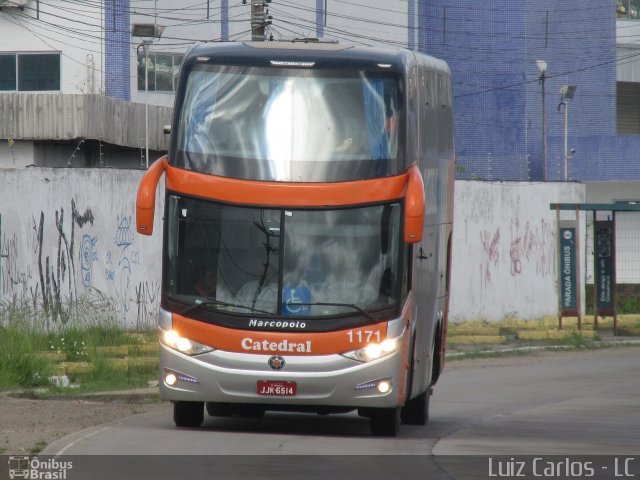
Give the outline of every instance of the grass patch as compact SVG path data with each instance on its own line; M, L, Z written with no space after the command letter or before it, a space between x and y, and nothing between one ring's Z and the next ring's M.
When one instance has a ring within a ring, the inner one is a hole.
M492 358L517 357L528 356L535 352L535 350L526 349L526 348L511 350L479 351L462 352L455 355L446 357L446 362L458 361L458 360Z
M45 338L32 328L17 326L8 327L0 327L0 389L14 388L19 387L25 388L42 386L48 384L48 378L54 372L50 361L39 354L47 345Z
M95 317L86 316L82 318L96 318L93 323L72 318L65 323L53 322L40 311L27 307L6 304L0 307L0 390L41 387L48 387L58 393L78 390L83 393L105 390L146 387L148 380L157 379L157 366L152 364L114 365L110 363L108 350L99 350L104 347L134 346L128 347L129 357L143 352L146 343L157 342L157 334L155 329L134 333L126 330L117 324L114 318L103 311L98 311ZM92 367L90 372L69 376L72 383L80 383L80 389L61 388L52 386L49 379L63 367L58 366L58 361L77 362L89 362ZM82 311L89 309L87 305L78 306L76 301L75 310Z
M528 342L516 341L511 348L500 350L476 350L464 352L457 352L452 356L447 356L446 362L477 358L490 358L513 357L530 355L540 351L554 351L561 350L565 351L596 350L608 348L612 348L631 347L640 348L640 345L636 343L625 343L624 341L610 342L602 342L599 337L594 338L584 337L577 331L572 333L569 337L562 339L554 339L538 340L534 342Z
M514 348L523 347L551 347L558 346L576 350L585 349L596 349L602 346L600 336L584 336L578 331L572 331L568 336L553 338L527 339L515 339L514 344Z
M601 341L599 337L591 338L585 337L581 335L579 331L573 331L568 338L556 340L554 344L561 345L565 345L577 350L584 349L595 349L600 347L597 342Z
M640 284L617 284L616 287L615 303L616 309L618 315L640 313ZM595 289L593 284L589 284L585 286L585 300L586 310L585 314L589 315L593 315L594 311L594 299Z
M147 387L147 382L152 379L156 379L158 375L158 371L156 365L149 365L139 364L124 366L114 365L106 357L99 355L92 355L90 361L93 365L93 369L87 373L79 374L72 380L80 384L79 388L57 390L67 390L74 394L82 394L103 391L136 388Z
M29 454L35 455L39 453L47 446L47 442L43 440L40 440L34 444L31 448L29 452L31 453Z

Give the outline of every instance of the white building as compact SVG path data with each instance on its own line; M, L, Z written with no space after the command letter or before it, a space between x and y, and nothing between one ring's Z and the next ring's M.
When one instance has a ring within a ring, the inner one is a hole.
M0 0L0 167L53 166L146 168L144 104L171 108L182 55L193 43L207 41L250 40L252 36L252 10L260 32L268 39L321 37L367 45L383 43L411 47L416 44L417 1L325 2L321 0L283 0L256 5L238 0ZM170 122L170 108L151 108L149 112L149 162L167 150L168 140L162 133L162 126ZM134 25L158 25L161 37L140 37L132 35ZM145 59L147 59L149 94L145 95Z

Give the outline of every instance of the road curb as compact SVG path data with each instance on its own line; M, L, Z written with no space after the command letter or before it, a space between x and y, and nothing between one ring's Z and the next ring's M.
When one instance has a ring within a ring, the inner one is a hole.
M634 338L635 339L608 341L602 341L592 344L588 347L580 348L573 345L535 345L517 346L493 345L494 349L490 344L481 350L459 351L446 351L445 359L453 359L477 356L505 355L531 352L560 350L569 351L580 351L599 350L605 348L628 347L640 347L640 339Z

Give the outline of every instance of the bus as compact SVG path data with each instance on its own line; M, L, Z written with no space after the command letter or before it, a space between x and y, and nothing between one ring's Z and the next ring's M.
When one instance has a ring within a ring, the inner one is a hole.
M160 313L160 395L172 402L175 426L199 428L207 415L259 417L272 410L327 414L354 411L368 419L373 436L396 436L401 424L423 425L428 421L430 396L444 366L450 276L454 170L454 151L450 68L442 61L410 50L362 47L313 41L202 44L194 47L184 57L176 94L168 155L155 161L140 181L136 206L137 232L147 235L153 234L156 189L165 175Z

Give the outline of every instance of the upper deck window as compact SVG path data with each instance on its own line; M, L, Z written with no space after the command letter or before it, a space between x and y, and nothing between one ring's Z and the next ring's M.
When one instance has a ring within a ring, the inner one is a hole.
M402 84L398 73L379 71L371 72L359 71L242 67L199 65L190 71L181 105L176 144L170 162L182 168L223 176L259 180L286 181L340 181L393 175L401 172L403 152L402 143L403 121Z

